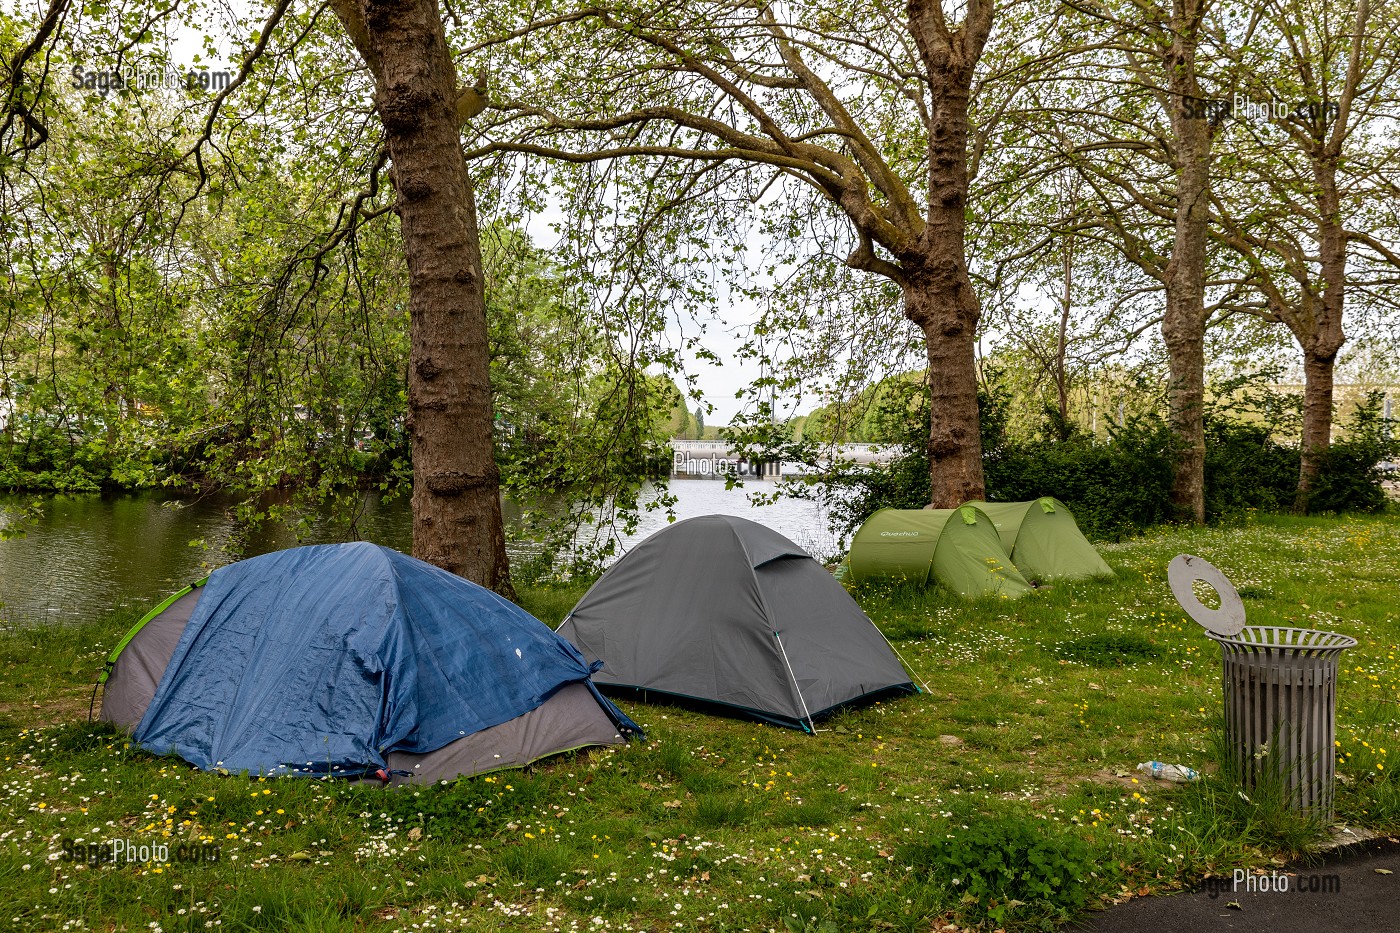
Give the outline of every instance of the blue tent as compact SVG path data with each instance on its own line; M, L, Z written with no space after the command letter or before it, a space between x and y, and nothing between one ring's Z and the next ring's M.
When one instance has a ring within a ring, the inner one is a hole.
M494 593L429 564L375 544L355 543L301 547L245 560L214 571L205 583L166 601L113 653L104 701L104 719L133 726L133 740L155 754L175 753L202 769L257 773L360 774L378 772L444 777L522 763L560 750L617 741L639 729L591 685L589 666L574 647L528 613ZM143 710L142 682L154 669L161 674Z

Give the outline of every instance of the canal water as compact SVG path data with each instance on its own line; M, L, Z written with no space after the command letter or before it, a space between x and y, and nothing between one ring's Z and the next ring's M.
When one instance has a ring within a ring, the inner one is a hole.
M45 498L41 515L23 536L0 542L0 625L15 626L91 618L115 609L145 608L231 559L226 548L237 528L227 512L232 502L225 498L179 499L155 491L112 496L88 495ZM670 482L676 520L714 513L742 516L772 527L822 558L837 552L838 541L828 528L826 517L815 503L791 499L755 506L749 500L749 492L772 493L774 483L749 480L744 489L726 489L723 481L675 479ZM323 519L299 530L284 524L265 527L247 541L246 556L303 544L365 539L404 551L411 551L411 516L406 498L386 503L370 498L352 530L347 523ZM668 524L666 510L643 511L637 533L620 538L625 549ZM0 496L0 513L14 513L25 498ZM507 507L508 524L517 511ZM654 500L657 492L649 489L646 498Z

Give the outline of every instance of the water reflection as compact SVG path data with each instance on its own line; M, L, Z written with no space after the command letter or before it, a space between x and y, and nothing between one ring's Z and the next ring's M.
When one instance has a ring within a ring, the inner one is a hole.
M21 625L91 617L112 609L147 606L232 559L226 549L237 528L229 512L232 501L221 496L182 501L156 491L132 494L61 496L45 499L42 514L25 536L0 542L0 620ZM835 552L837 544L816 504L787 499L771 505L752 506L745 490L726 490L722 482L710 480L673 480L670 486L677 520L712 513L739 515L773 527L821 558ZM346 522L322 518L300 530L285 524L267 525L248 538L245 552L248 556L302 543L321 543L361 538L408 552L411 548L411 515L406 497L386 503L369 497L352 530ZM665 510L643 511L637 532L620 538L625 549L668 523ZM0 511L16 507L23 499L0 497ZM773 483L749 483L749 490L773 491ZM507 523L519 518L519 510L507 507ZM656 501L656 490L649 490L643 501Z

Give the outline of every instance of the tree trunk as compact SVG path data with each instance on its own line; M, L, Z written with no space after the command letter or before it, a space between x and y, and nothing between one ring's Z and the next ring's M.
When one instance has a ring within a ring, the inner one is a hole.
M1203 288L1197 289L1188 281L1168 287L1166 314L1163 320L1162 331L1169 358L1169 382L1168 387L1169 421L1178 444L1172 489L1172 499L1177 519L1199 523L1204 522L1204 469L1205 447L1203 418L1204 396L1204 329ZM1178 233L1178 249L1183 237ZM1172 264L1178 262L1174 253Z
M1066 237L1062 264L1063 284L1060 315L1057 332L1056 353L1054 363L1054 374L1057 396L1057 403L1060 422L1056 427L1061 439L1067 439L1069 421L1068 402L1068 383L1066 371L1066 361L1068 337L1068 326L1072 310L1073 288L1073 237Z
M916 278L904 287L905 314L924 330L929 368L931 420L928 450L931 480L931 505L935 508L953 508L966 501L985 498L977 391L978 385L975 360L977 314L975 300L970 311L966 306L958 307L948 300L951 292L940 277Z
M1300 476L1293 511L1298 514L1306 513L1311 492L1331 440L1331 425L1334 407L1334 371L1336 354L1320 354L1308 348L1305 352L1305 375Z
M1173 252L1166 270L1166 308L1161 328L1169 357L1170 380L1168 390L1170 423L1179 445L1171 497L1179 519L1204 522L1204 432L1203 425L1206 250L1209 216L1210 159L1214 126L1199 113L1201 97L1195 69L1196 44L1203 4L1198 0L1179 0L1172 16L1172 45L1164 60L1168 80L1176 178L1176 208Z
M376 80L376 105L384 126L409 272L411 333L408 427L411 439L414 480L412 503L414 556L512 597L493 444L488 342L481 256L473 193L460 142L456 75L436 0L359 0L367 58Z
M899 265L905 316L923 330L928 352L931 411L929 449L931 506L950 509L968 500L985 498L979 411L977 407L976 339L981 307L969 277L966 255L966 211L968 188L969 103L974 72L991 28L994 13L992 2L967 2L963 23L950 27L937 0L907 0L906 15L927 77L928 131L928 201L926 222L918 236L893 256Z
M1316 233L1320 264L1320 292L1311 304L1315 310L1311 321L1301 320L1300 324L1311 324L1311 333L1296 335L1304 352L1305 376L1300 476L1292 511L1301 514L1307 511L1310 494L1331 441L1331 427L1334 409L1333 377L1336 358L1345 340L1343 325L1346 268L1346 235L1342 225L1335 162L1325 158L1312 163L1320 222Z
M971 75L977 56L964 48L946 56L925 54L930 84L929 188L927 222L912 252L899 256L905 315L924 332L928 356L931 411L929 448L931 506L951 509L970 499L985 499L979 412L977 407L976 336L981 309L966 266L966 226L968 114ZM914 29L929 28L911 3Z

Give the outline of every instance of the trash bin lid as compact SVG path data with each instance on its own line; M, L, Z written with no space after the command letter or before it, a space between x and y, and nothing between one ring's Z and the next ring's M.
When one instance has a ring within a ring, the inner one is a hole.
M1168 580L1174 596L1189 616L1213 634L1229 638L1239 634L1245 625L1246 615L1245 608L1235 588L1224 574L1207 561L1194 555L1179 554L1168 565ZM1202 603L1194 592L1193 585L1197 581L1204 582L1216 591L1220 599L1219 608L1211 608Z

